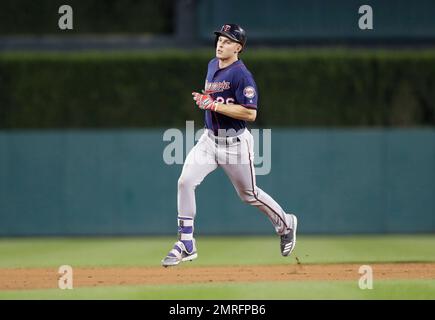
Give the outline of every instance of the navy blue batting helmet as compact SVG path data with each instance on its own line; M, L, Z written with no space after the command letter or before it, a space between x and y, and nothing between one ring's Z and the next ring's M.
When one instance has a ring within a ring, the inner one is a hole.
M216 36L215 43L216 45L219 36L224 36L242 45L242 48L244 48L247 40L247 38L245 30L240 27L239 25L235 24L225 24L221 27L221 31L215 31L214 33Z

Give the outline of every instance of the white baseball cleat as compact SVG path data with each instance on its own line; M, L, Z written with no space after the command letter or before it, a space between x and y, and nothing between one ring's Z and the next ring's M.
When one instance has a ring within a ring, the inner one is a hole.
M281 236L280 248L281 250L282 256L289 256L294 249L296 244L297 218L296 216L292 214L291 214L287 214L290 218L292 228L290 230L287 234Z
M161 262L163 267L175 266L184 261L190 261L196 259L198 255L197 254L195 239L193 239L193 248L191 252L187 251L186 247L182 241L177 241L174 246L168 254Z

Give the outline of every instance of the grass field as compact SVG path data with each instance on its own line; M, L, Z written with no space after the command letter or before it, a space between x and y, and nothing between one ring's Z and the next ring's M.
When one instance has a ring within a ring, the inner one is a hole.
M70 290L51 289L15 290L0 290L0 299L435 299L435 279L377 280L375 273L373 290L360 290L357 281L293 281L212 283L120 286L81 287ZM294 254L287 258L280 257L278 237L197 237L199 259L180 267L189 269L194 272L194 267L204 266L297 264L295 257L303 264L358 263L363 264L413 262L435 262L435 235L396 236L300 236ZM56 270L61 265L70 265L74 268L79 267L156 267L160 265L160 260L170 248L174 239L167 237L136 238L40 238L0 239L0 268L52 268Z

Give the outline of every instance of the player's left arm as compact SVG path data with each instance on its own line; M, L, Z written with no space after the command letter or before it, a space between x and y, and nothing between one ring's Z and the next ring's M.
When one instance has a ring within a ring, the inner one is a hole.
M192 95L195 102L200 109L214 111L239 120L251 121L255 121L257 113L256 109L246 107L242 105L236 104L227 104L219 103L215 100L208 94L204 93L193 92Z
M247 121L255 121L257 114L257 108L258 96L255 83L252 77L245 77L240 78L235 89L235 97L238 104L232 104L219 103L211 97L208 93L203 91L202 94L195 92L192 93L194 99L199 108L212 111L217 112L235 119Z
M237 84L234 89L234 93L237 104L228 104L218 103L217 112L221 113L225 115L239 120L252 121L256 121L257 111L258 96L255 82L250 73L239 73L234 76L239 76L238 81L233 81Z
M257 110L255 109L248 108L244 106L236 104L227 104L217 103L217 108L216 112L220 113L225 115L239 120L250 121L255 121L256 119L257 114Z

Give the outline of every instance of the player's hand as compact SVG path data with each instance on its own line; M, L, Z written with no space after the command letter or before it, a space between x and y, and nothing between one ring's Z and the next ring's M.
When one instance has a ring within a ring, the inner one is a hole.
M200 109L207 110L216 111L217 109L217 102L213 100L213 99L210 95L206 94L196 93L198 92L192 92L193 100L194 100L196 104Z

